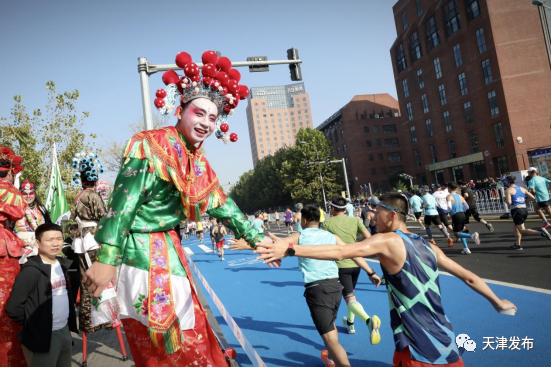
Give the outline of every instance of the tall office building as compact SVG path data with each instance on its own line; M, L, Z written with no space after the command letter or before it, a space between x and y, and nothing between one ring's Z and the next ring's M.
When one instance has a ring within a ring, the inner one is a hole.
M309 94L305 90L303 83L295 83L290 85L278 86L252 87L248 98L247 115L252 155L254 166L263 157L273 154L282 147L294 145L297 131L301 128L313 128Z
M416 175L417 183L440 183L465 179L479 179L525 169L531 166L539 166L541 173L548 176L550 169L550 96L550 62L545 40L546 18L541 18L543 11L529 0L399 0L393 7L397 37L390 50L400 108L409 136L410 155L415 161L408 173Z

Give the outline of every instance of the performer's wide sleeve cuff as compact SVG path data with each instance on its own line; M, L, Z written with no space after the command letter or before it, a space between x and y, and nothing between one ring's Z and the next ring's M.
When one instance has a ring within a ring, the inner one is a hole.
M211 209L207 211L209 215L222 220L224 224L230 228L238 239L244 238L252 248L256 248L256 243L260 241L264 238L264 235L257 230L250 221L248 221L246 217L231 198L227 198L226 202L219 207Z
M118 247L107 244L102 244L97 258L100 263L108 264L114 266L119 266L122 262L122 250Z

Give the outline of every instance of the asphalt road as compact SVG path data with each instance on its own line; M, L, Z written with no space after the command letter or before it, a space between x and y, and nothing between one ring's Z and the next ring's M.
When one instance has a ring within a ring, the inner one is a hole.
M438 239L438 243L447 256L484 278L499 281L546 289L550 290L551 284L551 270L550 251L551 245L550 240L539 236L527 236L522 239L522 246L524 250L520 251L509 249L514 244L513 223L509 220L491 221L495 229L493 233L488 232L485 226L478 223L470 225L470 230L480 232L481 246L476 246L470 242L471 255L464 255L460 253L462 247L460 243L456 243L453 247L449 248L443 238ZM540 221L530 221L526 223L526 228L538 228Z

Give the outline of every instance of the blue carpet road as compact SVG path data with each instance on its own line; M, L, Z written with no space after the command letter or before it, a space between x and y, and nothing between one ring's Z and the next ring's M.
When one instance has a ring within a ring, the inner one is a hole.
M280 269L272 269L259 262L252 252L237 252L226 250L225 260L221 261L216 254L206 252L212 247L208 238L202 246L194 236L182 242L193 261L241 329L244 335L268 366L322 366L320 351L323 347L322 341L313 324L303 296L303 283L296 259L285 259ZM551 327L550 323L551 299L550 293L541 292L494 284L490 285L497 295L510 300L518 306L518 313L514 317L497 314L489 303L456 278L442 274L440 281L444 307L456 334L467 333L478 346L474 352L464 352L462 356L467 366L550 366ZM338 317L339 339L346 350L352 366L391 366L394 348L389 319L388 301L384 285L377 288L370 283L366 274L362 272L356 291L357 297L369 315L378 314L382 321L382 342L375 346L370 345L367 326L357 321L355 335L347 335L341 324L341 317L345 315L346 308L342 302ZM238 352L237 361L242 367L252 365L204 289L202 289L228 342ZM378 263L370 264L381 274Z

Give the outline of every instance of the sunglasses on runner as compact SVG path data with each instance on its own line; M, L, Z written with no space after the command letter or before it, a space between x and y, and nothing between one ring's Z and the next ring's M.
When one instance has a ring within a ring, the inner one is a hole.
M407 214L403 211L393 206L386 204L382 202L380 202L375 206L380 207L381 207L389 211L395 212L401 214L405 216L407 216Z

